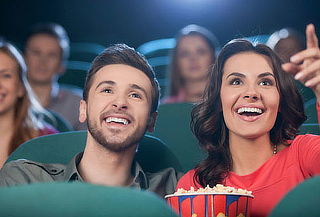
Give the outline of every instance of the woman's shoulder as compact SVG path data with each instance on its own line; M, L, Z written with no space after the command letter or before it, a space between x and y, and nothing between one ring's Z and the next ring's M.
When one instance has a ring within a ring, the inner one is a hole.
M320 151L320 135L306 134L304 135L300 135L296 136L293 140L287 142L290 144L288 151L288 154L298 154L299 157L304 156L308 154L318 154Z
M166 96L161 99L161 104L179 103L186 102L186 100L185 91L181 90L180 90L178 94L179 95L173 95L169 96L171 95Z
M309 134L306 134L302 135L297 135L293 140L289 142L290 144L295 146L298 145L302 145L315 144L319 144L320 146L320 136L318 135Z
M194 187L196 189L200 187L200 185L196 182L194 178L195 176L195 169L193 169L189 171L180 178L177 185L177 189L180 188L184 188L182 189L188 190L191 188L189 187Z
M51 125L46 123L45 123L43 127L44 128L39 129L39 136L42 136L52 134L58 133L60 132Z

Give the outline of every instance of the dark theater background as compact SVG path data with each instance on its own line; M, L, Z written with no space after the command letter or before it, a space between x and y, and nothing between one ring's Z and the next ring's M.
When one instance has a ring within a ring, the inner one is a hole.
M270 0L266 1L260 0L90 0L57 0L53 1L45 0L1 0L0 13L0 36L12 42L22 50L30 26L40 22L55 22L64 26L68 33L71 41L70 57L64 75L59 78L59 83L75 85L83 88L86 72L95 56L102 51L105 47L115 43L124 43L136 48L147 57L148 61L154 68L161 87L161 96L165 95L168 85L167 73L170 61L169 54L175 43L173 38L179 30L189 24L196 24L206 27L216 35L221 46L235 38L250 37L256 42L265 43L270 33L285 27L291 27L303 33L307 24L314 23L319 34L320 26L320 8L317 1L303 0ZM257 40L257 36L263 36L261 40Z
M320 9L318 1L314 0L202 0L78 0L57 0L53 1L45 0L1 0L0 15L0 35L18 44L22 43L27 30L30 25L40 21L50 21L60 23L67 29L72 42L95 42L106 46L112 43L121 42L137 47L143 43L152 40L173 37L177 30L190 23L202 25L214 32L222 44L236 37L249 36L260 34L268 34L283 27L293 27L304 32L305 25L311 22L315 24L319 33L320 23Z

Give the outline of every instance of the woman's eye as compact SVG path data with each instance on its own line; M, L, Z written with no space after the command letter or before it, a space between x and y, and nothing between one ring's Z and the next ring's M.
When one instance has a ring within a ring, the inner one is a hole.
M12 74L8 73L4 73L0 75L2 76L0 77L5 78L12 78Z
M179 51L178 57L181 58L185 58L189 56L190 56L189 52L185 51L181 51L180 53Z
M141 96L140 95L136 93L132 93L130 96L133 98L137 98L141 99Z
M260 83L260 85L265 86L272 86L273 85L273 81L272 81L268 79L266 80L262 80Z
M239 79L234 79L230 81L230 84L233 85L238 85L242 84L242 81Z
M197 54L202 56L203 55L207 55L209 52L209 50L202 48L197 50Z

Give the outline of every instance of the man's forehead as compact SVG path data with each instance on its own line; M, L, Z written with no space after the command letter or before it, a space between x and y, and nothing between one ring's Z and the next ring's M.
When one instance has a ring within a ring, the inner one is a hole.
M122 64L111 64L103 67L96 72L94 78L94 82L95 84L99 83L103 81L110 81L114 82L115 86L117 84L134 84L151 87L151 82L147 75L142 71L134 67Z

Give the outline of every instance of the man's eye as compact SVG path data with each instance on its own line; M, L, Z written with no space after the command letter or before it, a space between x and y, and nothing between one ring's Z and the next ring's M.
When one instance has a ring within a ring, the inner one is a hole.
M129 95L133 98L137 98L141 99L142 97L139 95L141 94L133 93Z
M108 88L104 89L103 88L102 92L107 93L112 93L112 90Z

